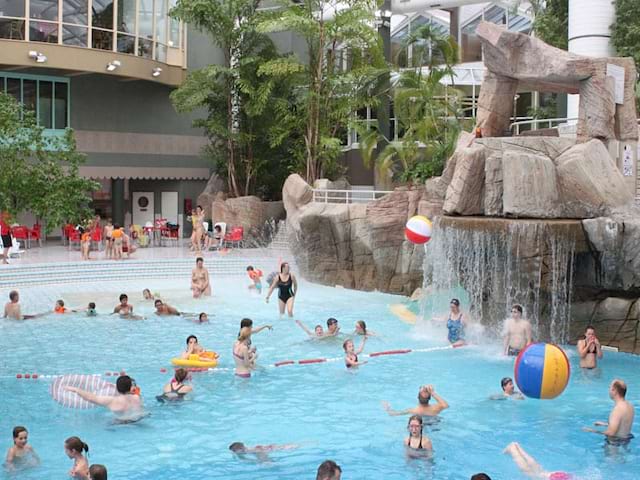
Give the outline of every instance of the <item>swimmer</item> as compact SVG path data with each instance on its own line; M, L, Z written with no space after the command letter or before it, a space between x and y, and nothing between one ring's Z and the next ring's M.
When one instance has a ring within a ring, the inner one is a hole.
M514 381L509 377L504 377L501 381L501 387L504 393L493 395L490 398L493 400L511 399L518 400L524 400L525 398L523 394L519 392L515 391Z
M201 312L198 316L198 323L208 323L209 321L207 313L203 312Z
M322 338L326 337L322 326L318 324L314 327L314 331L312 331L305 325L299 320L295 320L295 323L306 332L309 337L316 338Z
M342 471L340 466L335 462L331 460L326 460L319 465L317 472L316 480L341 480L341 475Z
M460 309L460 303L458 299L455 298L450 301L450 313L447 320L448 338L453 347L457 347L465 345L464 334L465 327L467 326L467 320L465 315Z
M610 413L608 422L598 421L594 423L595 426L608 427L604 430L598 430L590 428L583 428L584 431L605 435L608 440L612 440L617 443L628 442L633 436L631 432L635 413L633 405L625 399L627 391L627 386L624 381L615 378L610 385L609 390L609 396L614 402L614 407Z
M246 446L241 442L234 442L228 448L241 459L245 459L245 455L250 454L255 455L257 460L261 462L268 461L270 460L267 454L275 451L290 450L299 448L299 445L295 444L291 444L277 445L273 444L267 445L257 445L253 447Z
M66 386L65 390L76 393L82 398L92 403L106 408L119 417L127 417L142 414L143 404L141 396L133 394L135 385L133 379L125 374L117 378L116 385L117 394L114 396L100 396L90 392L74 387Z
M105 466L100 464L92 464L89 469L89 480L107 480L107 470Z
M160 295L154 294L148 289L144 289L142 292L144 301L145 300L154 300Z
M407 456L412 457L422 457L431 453L433 449L431 440L423 434L423 418L419 415L412 415L409 419L407 427L410 435L404 440Z
M203 296L211 296L211 289L208 269L203 266L204 262L203 257L198 257L196 260L196 267L192 270L191 289L193 293L193 298L199 298Z
M184 400L185 395L193 391L193 387L184 383L188 376L188 370L181 368L175 370L174 378L164 386L162 395L156 396L156 399L160 402L171 402Z
M119 296L120 304L115 306L112 314L119 314L123 318L134 320L140 320L145 318L138 315L133 315L133 305L129 304L127 295L123 293Z
M250 349L249 347L252 331L250 327L242 327L238 338L233 347L232 351L235 364L235 375L242 378L249 378L251 374L250 370L254 367L254 363L252 362Z
M252 283L248 288L251 289L255 289L261 295L262 289L261 279L263 275L263 271L256 269L252 266L247 266L246 270L250 279L251 279Z
M365 346L367 338L368 337L364 336L360 347L356 353L354 343L351 339L345 341L343 344L343 348L345 352L345 363L347 368L354 368L365 364L369 361L358 361L358 355L361 354Z
M375 332L368 330L365 321L361 320L357 320L355 324L355 329L353 333L354 335L375 336L376 336Z
M511 317L505 321L503 329L503 339L504 355L512 356L516 356L528 345L532 343L532 329L531 324L527 319L523 318L523 307L515 303L511 309Z
M32 319L42 315L43 314L27 315L23 315L21 311L21 307L19 303L19 291L14 290L9 293L9 302L6 303L4 309L4 317L16 320Z
M253 328L253 321L248 318L242 318L240 325L240 330L246 327L250 328L252 335L260 332L266 329L273 330L272 325L268 324L259 327ZM251 361L254 363L258 356L257 354L256 347L251 345L253 344L250 337L247 344L248 345L251 357ZM239 331L238 335L239 337L240 333Z
M327 337L332 336L336 336L338 335L340 331L340 327L338 325L338 320L334 318L330 317L326 322L327 328L327 332L323 335Z
M449 404L441 397L436 393L433 385L424 385L420 387L418 394L418 405L412 408L399 411L392 410L388 402L382 402L383 407L387 413L391 416L408 415L406 414L433 417L438 415L445 409L449 408ZM430 405L430 401L433 398L438 402L434 405Z
M290 272L290 267L287 262L283 262L280 267L280 273L273 279L266 297L267 304L274 289L278 287L279 311L281 316L284 315L285 309L286 308L289 317L293 317L293 311L295 298L298 288L296 277Z
M571 474L562 471L550 472L545 471L518 443L512 442L504 449L503 453L509 454L521 471L531 479L540 480L570 480L574 478Z
M186 340L186 344L187 346L185 352L182 353L181 356L184 359L188 359L190 355L199 355L205 352L205 350L198 342L198 338L194 335L189 335Z
M586 327L584 338L577 341L577 348L580 359L580 368L593 369L597 367L597 359L601 359L603 355L601 344L595 334L595 330L593 326L590 325Z
M89 467L88 462L83 453L84 452L88 453L90 447L79 438L74 436L66 439L64 444L65 452L69 458L74 460L74 464L68 475L74 479L85 480L89 478Z
M167 304L162 302L160 299L156 299L154 303L156 310L156 315L163 316L177 316L181 315L179 311L175 308Z
M94 302L90 302L86 310L86 315L89 316L97 316L96 305Z
M10 447L7 453L5 466L10 470L20 468L36 466L40 464L40 460L34 449L28 443L28 432L26 428L22 426L16 426L13 430L13 439L14 445Z
M70 309L68 309L65 305L64 300L60 299L56 301L53 312L57 314L64 314L76 312L76 310Z

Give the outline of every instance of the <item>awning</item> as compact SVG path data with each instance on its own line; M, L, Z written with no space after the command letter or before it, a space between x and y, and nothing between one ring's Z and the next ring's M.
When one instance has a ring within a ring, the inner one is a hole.
M145 167L93 166L81 166L79 169L79 175L85 178L100 179L139 179L162 180L208 180L210 176L210 170L207 168L185 168L157 167L149 168Z

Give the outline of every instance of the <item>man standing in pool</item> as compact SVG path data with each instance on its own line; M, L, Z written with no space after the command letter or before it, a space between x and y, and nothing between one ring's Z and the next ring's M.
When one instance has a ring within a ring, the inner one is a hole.
M120 303L114 307L113 314L119 314L123 316L129 315L133 313L133 305L128 304L128 296L124 293L119 296Z
M156 315L163 316L179 316L180 312L175 308L166 303L163 303L161 299L156 299L154 303L156 310Z
M528 345L532 342L532 329L531 324L528 320L523 318L523 307L515 303L511 309L511 318L506 319L504 324L503 335L504 355L515 356Z
M74 387L66 386L66 390L75 393L85 400L108 409L122 419L132 420L137 419L142 412L143 404L140 396L132 394L133 385L133 381L128 375L121 375L116 382L116 389L118 393L114 396L100 396L90 392Z
M445 409L449 408L449 404L441 397L436 393L434 387L431 385L424 385L420 387L418 395L418 406L400 411L396 411L391 408L389 403L385 401L382 402L383 407L390 416L411 415L416 415L433 417L436 416ZM435 399L437 403L434 405L429 405L431 398Z
M21 312L21 307L19 303L19 295L18 291L14 290L9 293L9 299L10 301L5 304L4 311L4 317L16 320L20 320L36 318L38 315L23 315Z
M625 382L619 379L614 379L610 385L609 394L610 398L614 401L614 407L609 416L608 422L596 421L593 425L598 426L608 427L604 430L598 430L590 428L583 428L584 431L605 435L609 441L620 443L628 442L632 438L631 431L635 414L633 405L625 399L627 390Z
M601 344L595 334L595 330L593 326L590 325L585 328L585 334L583 339L578 340L577 344L577 348L580 359L580 367L587 369L595 369L597 366L597 359L601 359L603 355Z

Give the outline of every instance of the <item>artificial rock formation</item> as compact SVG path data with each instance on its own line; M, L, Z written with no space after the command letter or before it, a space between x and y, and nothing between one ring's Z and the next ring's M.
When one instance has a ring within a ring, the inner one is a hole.
M517 88L571 94L580 93L579 116L577 134L580 141L595 138L603 139L638 140L638 131L636 121L635 84L636 70L633 58L595 58L576 55L550 46L531 36L506 30L492 23L481 22L476 31L483 45L484 65L487 70L479 97L477 125L486 137L504 136L508 131L513 107L513 100ZM623 67L625 74L623 104L616 104L613 78L607 76L607 64Z
M596 139L577 145L575 140L556 137L503 137L475 139L470 147L459 147L449 161L447 167L451 181L447 184L443 200L443 212L448 215L481 215L517 218L570 218L579 219L605 216L633 202L633 196L603 143ZM433 188L434 193L442 192L446 183L445 175L436 180L438 188Z
M271 234L273 230L271 223L284 219L285 215L283 202L266 202L255 196L249 196L226 199L219 195L211 204L212 217L215 222L225 222L228 228L242 226L245 233L245 238L261 243L270 239L262 238L267 234Z
M363 290L375 290L410 295L413 290L422 285L422 266L424 251L422 247L407 242L404 237L404 227L407 219L418 213L425 213L420 209L428 204L429 198L425 189L399 189L379 200L366 204L336 204L314 203L312 189L299 175L293 174L286 180L283 190L283 200L287 215L289 237L300 273L308 280L329 285L336 285Z

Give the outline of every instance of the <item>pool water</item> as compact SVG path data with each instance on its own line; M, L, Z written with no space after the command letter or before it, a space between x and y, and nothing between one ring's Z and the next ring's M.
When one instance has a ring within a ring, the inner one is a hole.
M73 307L96 301L99 312L109 313L121 292L128 292L137 313L149 316L146 320L134 322L107 315L91 318L79 314L49 317L25 322L0 321L3 354L0 361L0 448L9 449L13 425L25 425L29 431L29 440L42 459L41 467L15 475L2 471L0 478L65 479L72 463L63 452L63 439L76 434L90 445L90 463L105 463L112 479L232 478L237 479L313 479L319 463L331 458L343 467L343 479L465 479L482 470L498 480L523 478L509 457L500 453L509 442L517 441L548 470L565 470L590 479L638 479L638 438L626 450L615 454L605 451L602 436L581 432L581 427L606 418L613 403L608 399L608 383L617 376L629 382L629 400L638 406L640 357L606 352L599 371L585 376L578 367L574 348L567 348L574 374L565 393L554 401L489 401L489 396L500 391L499 379L513 374L513 359L502 358L498 343L457 349L434 349L447 345L445 328L406 325L391 314L388 305L401 302L402 297L301 284L295 315L310 328L332 316L339 320L343 334L352 333L355 320L362 319L379 335L368 340L364 353L409 348L434 350L373 358L357 371L344 368L342 343L346 337L313 342L291 319L278 317L276 294L267 306L263 297L248 292L246 278L229 277L214 280L214 298L203 300L190 299L187 280L95 285L57 286L21 291L25 313L51 307L60 296ZM48 394L51 379L17 380L16 373L60 374L113 372L123 370L135 378L151 415L135 425L114 425L110 414L101 409L75 410L57 405ZM434 444L434 460L407 460L402 446L408 418L387 416L380 403L388 400L396 410L414 406L419 385L430 383L450 404L440 423L424 430ZM202 345L221 353L220 369L193 374L194 398L177 405L159 404L154 398L170 377L170 358L180 354L190 333L198 336ZM275 328L253 336L262 367L249 379L234 378L231 351L241 317L252 317L256 326L270 322ZM152 302L143 302L140 291L147 286L181 310L212 313L210 324L199 325L181 318L154 316ZM227 448L235 440L248 445L298 443L298 450L271 453L267 462L238 460ZM320 357L339 359L322 364L273 367L274 362ZM637 418L633 431L640 432Z

